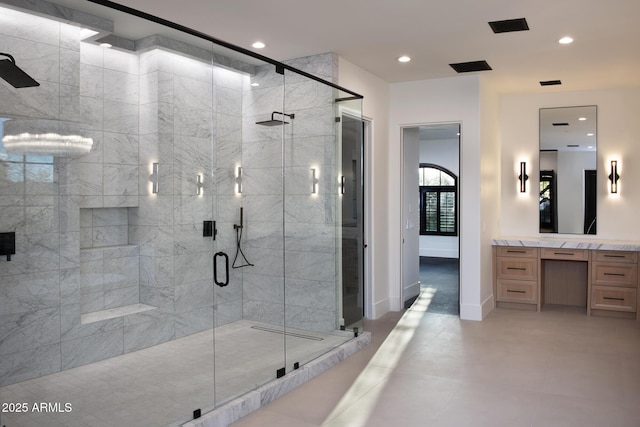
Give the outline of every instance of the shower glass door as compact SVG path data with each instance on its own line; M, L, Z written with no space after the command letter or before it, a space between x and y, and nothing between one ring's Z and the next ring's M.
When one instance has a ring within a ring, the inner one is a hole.
M215 399L218 406L284 374L283 197L282 151L284 131L291 127L291 120L284 114L284 77L270 64L260 64L255 67L255 73L235 78L219 67L214 75L219 81L217 88L218 100L216 113L215 164L215 179L217 186L217 201L214 214L218 221L217 255L219 253L217 268L218 282L224 282L221 264L228 257L229 269L228 284L216 284L214 294L215 338ZM230 96L239 96L239 102L230 102Z
M357 258L342 260L342 237L343 205L341 162L341 143L336 120L347 113L358 120L361 116L360 100L344 101L340 91L302 75L285 71L286 92L285 101L286 111L296 117L286 129L284 152L284 236L284 270L286 370L291 371L328 352L352 337L354 333L340 330L342 313L340 294L343 282L343 271L358 270ZM302 62L291 65L306 67L315 65ZM350 213L347 221L354 221ZM357 230L353 236L358 239Z
M364 235L364 209L363 182L364 174L363 161L364 157L363 146L363 122L361 112L361 100L346 96L339 98L337 105L337 116L341 119L336 123L338 139L338 173L339 177L338 202L339 217L337 226L340 237L340 250L338 254L341 272L340 276L341 284L338 294L341 299L341 313L342 323L348 329L361 326L360 322L364 316L364 252L365 248Z
M0 258L0 389L1 402L60 402L71 406L71 412L0 413L0 425L166 425L186 422L281 376L349 340L353 335L341 330L343 274L359 262L342 257L344 222L353 220L345 201L345 164L336 117L359 117L360 101L345 101L339 90L311 75L335 81L337 56L330 54L292 60L285 65L217 44L214 39L133 11L84 0L26 2L0 0L0 51L9 53L41 86L18 88L0 80L0 135L55 134L66 140L91 137L92 145L83 153L38 152L39 139L28 137L19 148L0 146L0 238L15 237L15 252Z

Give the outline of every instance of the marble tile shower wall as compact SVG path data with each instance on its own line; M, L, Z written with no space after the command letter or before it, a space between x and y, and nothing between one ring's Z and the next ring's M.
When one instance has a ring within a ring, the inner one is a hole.
M257 266L244 271L243 318L317 331L330 332L337 328L336 299L336 187L334 178L336 169L335 90L296 74L286 72L284 77L275 73L272 66L263 66L252 79L261 82L259 87L245 91L244 102L245 113L242 154L246 180L246 189L243 194L248 220L246 239L250 259ZM337 75L337 57L334 53L292 60L291 65L333 81ZM280 168L282 163L281 144L282 127L266 127L255 125L256 121L268 119L271 111L281 111L282 107L286 113L295 113L295 119L285 126L284 195ZM320 181L318 194L311 195L311 168L316 168ZM282 224L284 208L284 230Z
M230 282L237 285L214 289L212 260L214 244L212 238L202 238L202 220L215 220L219 231L216 241L216 250L232 251L234 206L240 206L231 192L217 191L218 184L231 178L214 169L213 159L220 156L216 163L227 165L237 161L241 145L242 89L244 76L163 50L153 50L140 54L141 76L140 170L147 170L153 162L159 163L159 193L152 195L147 175L140 178L141 203L139 209L130 211L130 237L140 245L140 302L158 307L155 311L148 313L150 320L138 326L140 337L144 337L150 345L202 331L222 324L241 319L242 290L240 274L235 272ZM203 179L203 194L197 195L197 176ZM216 153L212 152L212 139L215 139ZM231 173L232 167L224 166L222 170ZM214 320L214 291L216 307Z
M15 91L0 85L0 117L51 118L84 123L95 144L90 154L77 160L51 159L50 163L32 164L26 158L0 157L0 231L17 231L17 253L10 263L0 259L0 385L14 383L133 351L244 318L323 331L335 330L335 184L331 172L335 164L333 90L288 72L283 93L282 77L266 66L255 77L265 81L259 89L250 88L246 76L159 49L133 54L79 43L79 28L7 9L7 24L0 25L0 51L11 52L41 84L40 88ZM213 289L212 252L224 251L233 259L236 235L232 225L239 222L239 207L245 206L245 251L256 267L231 271L230 286ZM286 127L286 189L282 195L280 128L259 127L254 124L284 107L285 111L296 113L295 125ZM136 302L152 305L157 309L82 325L81 313ZM331 80L337 75L337 59L332 54L298 60L291 64ZM219 232L215 243L202 237L202 220L216 220ZM309 169L313 164L320 172L320 195L310 196ZM235 170L242 165L247 172L243 197L235 193ZM149 178L154 161L160 164L159 194L152 194ZM119 277L118 283L105 283L105 268ZM204 180L204 195L196 195L197 174ZM100 303L85 296L91 293L102 296ZM282 285L285 276L287 285L286 300ZM124 275L139 270L138 278ZM283 240L287 263L282 259ZM286 225L282 227L283 207Z
M81 299L81 313L86 313L130 305L139 303L139 253L137 245L129 245L128 238L128 208L97 208L95 209L80 209L80 245L81 283L80 287Z
M76 325L80 317L79 193L77 164L62 158L9 155L0 156L0 231L16 231L16 253L10 262L0 260L0 386L51 373L77 364L75 339L81 336ZM42 86L15 90L7 85L0 85L0 116L18 119L58 119L81 122L80 91L80 47L79 28L8 9L2 9L3 23L0 27L0 51L9 52Z

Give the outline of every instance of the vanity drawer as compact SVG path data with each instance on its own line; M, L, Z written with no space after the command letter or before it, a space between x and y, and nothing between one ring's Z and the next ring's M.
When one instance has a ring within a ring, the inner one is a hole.
M591 309L598 309L620 311L635 312L637 308L637 290L632 288L605 286L592 286L591 305Z
M612 262L621 263L637 263L638 255L637 257L637 252L623 251L610 251L596 250L592 259L594 261Z
M504 257L522 257L537 258L537 248L529 247L513 247L497 246L497 256Z
M537 286L537 282L529 281L522 281L504 280L498 279L497 284L497 301L528 303L537 303L537 294L536 290Z
M497 279L529 280L533 281L537 280L537 268L538 262L536 258L524 258L498 257L496 262L497 266Z
M574 249L552 248L541 248L541 259L550 259L569 260L584 261L588 261L588 250L584 249Z
M631 264L604 262L592 262L592 285L613 286L637 287L637 264Z

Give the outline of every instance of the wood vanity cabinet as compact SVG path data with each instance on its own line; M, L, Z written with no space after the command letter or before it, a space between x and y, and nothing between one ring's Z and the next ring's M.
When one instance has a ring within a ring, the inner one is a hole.
M637 298L638 286L638 252L606 251L598 250L594 251L591 269L592 280L590 309L595 314L600 310L620 312L636 313L638 304Z
M584 307L588 315L603 315L630 318L640 320L640 295L638 271L639 252L619 250L573 249L494 245L493 250L494 272L494 291L496 306L537 310L541 310L545 303Z
M514 247L497 247L495 253L495 283L496 301L503 303L525 304L530 306L527 308L536 309L538 301L538 248Z

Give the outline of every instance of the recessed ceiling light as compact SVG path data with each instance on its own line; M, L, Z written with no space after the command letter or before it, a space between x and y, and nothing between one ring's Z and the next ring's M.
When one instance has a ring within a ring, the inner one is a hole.
M256 82L252 82L251 85L253 87L258 87L259 85L260 84Z
M398 61L404 63L411 61L411 58L408 56L405 55L398 58Z
M103 48L110 48L113 46L109 43L105 43L107 42L103 43L100 43L99 46Z
M257 41L252 44L252 46L253 48L258 49L262 49L266 47L265 43L264 43L260 41Z
M558 40L558 43L563 44L570 44L574 41L573 38L569 37L570 36L565 36Z
M590 137L595 135L593 134L595 133L587 133L587 136L591 136Z
M581 117L577 120L581 121L585 121L588 119L585 117Z

